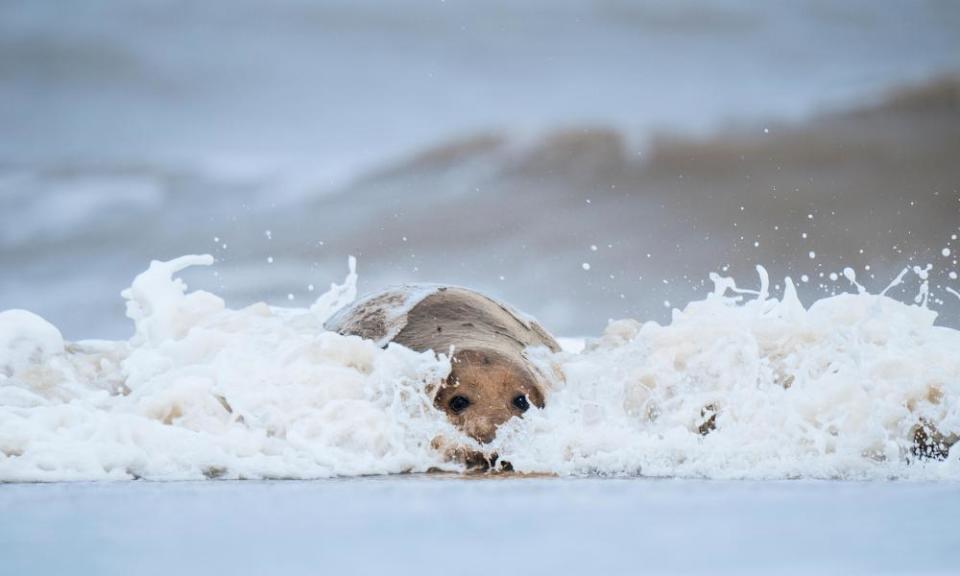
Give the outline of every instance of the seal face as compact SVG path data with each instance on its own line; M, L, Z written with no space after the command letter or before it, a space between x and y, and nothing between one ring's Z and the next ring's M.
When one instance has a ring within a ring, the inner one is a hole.
M532 406L544 407L547 381L527 358L525 351L532 347L543 346L554 352L560 351L559 345L537 322L486 296L464 288L429 285L410 285L386 290L366 297L340 311L325 324L326 329L346 335L356 335L373 340L382 346L395 342L415 350L451 354L451 372L435 394L434 405L446 413L451 422L480 442L487 443L494 439L498 425L515 416L520 416Z
M494 349L468 349L454 354L451 365L451 374L437 392L434 403L436 407L445 411L451 421L469 435L482 443L488 443L494 439L498 426L513 417L520 416L532 406L544 407L544 395L542 386L535 373L521 362Z

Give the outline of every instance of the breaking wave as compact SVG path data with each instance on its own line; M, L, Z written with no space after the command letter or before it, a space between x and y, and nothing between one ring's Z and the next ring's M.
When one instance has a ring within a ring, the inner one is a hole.
M0 481L45 481L103 479L298 478L463 470L430 446L437 437L481 448L452 427L433 405L428 390L449 372L448 358L323 331L323 321L356 297L355 261L344 284L335 284L308 309L277 308L262 303L233 311L216 294L189 290L175 275L188 266L212 264L210 256L187 256L168 262L154 262L123 294L136 333L130 340L65 342L57 328L32 313L16 309L0 313ZM960 429L960 331L934 326L936 312L861 289L850 269L846 275L857 292L827 297L804 309L789 277L779 298L771 294L765 271L759 267L761 287L754 291L739 289L732 279L713 274L714 292L674 313L668 326L621 319L578 352L538 353L533 356L554 379L545 408L506 423L486 450L495 451L518 472L723 478L877 478L960 479L960 450L949 451Z

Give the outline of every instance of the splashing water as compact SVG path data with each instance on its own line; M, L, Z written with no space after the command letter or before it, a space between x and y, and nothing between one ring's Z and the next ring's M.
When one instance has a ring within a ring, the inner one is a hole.
M355 263L351 257L351 272L343 286L334 285L310 310L278 309L260 303L241 310L228 310L221 299L205 291L186 293L186 286L172 275L188 266L211 264L210 256L188 256L168 262L154 262L123 294L137 331L129 342L84 342L65 346L56 329L40 318L18 310L0 315L0 480L51 480L149 477L163 479L217 477L244 478L302 478L399 472L446 466L429 446L432 436L455 433L435 412L425 388L448 374L448 360L396 346L380 349L374 343L323 331L322 324L331 313L356 295Z
M438 436L476 446L458 433L432 405L430 390L449 372L448 358L325 332L321 325L336 309L357 297L355 260L343 285L334 285L308 309L276 308L261 303L235 311L210 292L192 292L174 275L188 266L212 264L209 256L190 256L153 264L123 294L136 329L130 341L65 343L55 327L27 311L0 312L0 480L251 478L305 478L460 469L430 446ZM935 312L865 291L850 269L843 274L859 292L824 298L805 310L789 277L781 299L772 298L766 271L759 266L760 290L739 289L733 280L713 273L714 292L674 313L670 325L622 320L613 323L580 353L538 351L533 358L555 379L546 408L506 423L491 447L519 471L570 474L689 476L716 478L960 478L960 449L928 459L917 456L918 429L944 446L956 440L960 424L960 332L934 326Z
M760 291L739 290L733 280L714 275L715 291L703 301L692 302L666 326L629 320L612 323L603 336L578 355L567 354L541 360L559 367L566 378L551 394L549 407L519 423L511 423L498 445L518 470L549 470L561 473L633 474L719 478L864 478L887 477L960 478L957 453L940 462L922 462L914 457L917 429L923 425L955 441L960 425L960 332L933 326L935 312L865 292L857 285L859 294L844 294L820 300L807 310L799 302L793 282L787 277L782 301L768 297L769 281L762 267ZM757 297L744 302L744 293Z

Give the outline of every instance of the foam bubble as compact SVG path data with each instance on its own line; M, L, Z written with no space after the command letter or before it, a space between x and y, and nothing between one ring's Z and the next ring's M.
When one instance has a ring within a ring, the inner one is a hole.
M40 365L51 357L64 352L64 341L58 329L42 318L28 311L14 309L0 312L0 375L10 376L15 372L23 370L32 365Z

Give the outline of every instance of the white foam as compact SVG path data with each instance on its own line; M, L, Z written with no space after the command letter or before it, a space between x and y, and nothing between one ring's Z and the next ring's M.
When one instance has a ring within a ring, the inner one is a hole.
M426 386L441 379L450 368L446 360L393 345L383 350L371 342L322 331L323 320L333 311L320 304L336 305L355 292L355 273L322 297L311 310L280 309L261 304L230 311L218 297L205 292L186 293L186 285L171 276L186 266L212 263L211 257L188 256L169 262L154 262L124 293L129 317L136 323L136 333L129 342L82 342L65 354L53 328L34 315L7 312L0 316L0 334L18 336L0 341L3 363L15 366L10 375L0 375L0 480L47 480L149 478L298 478L419 471L443 464L429 445L433 436L457 434L443 419L435 417Z
M14 309L0 312L0 375L10 376L14 373L25 369L32 364L41 364L52 356L63 353L64 349L64 341L59 331L52 325L40 317L28 311Z
M436 436L467 442L432 405L430 390L450 370L446 358L323 331L323 322L357 295L355 261L344 284L335 284L308 309L278 308L260 304L232 311L213 293L189 291L174 275L187 266L211 264L209 256L190 256L153 264L123 294L136 330L130 341L64 343L55 327L26 311L0 313L0 480L247 478L304 478L426 471L434 467L457 470L429 445ZM766 272L759 267L760 289L742 289L731 279L712 274L716 289L704 299L675 310L670 325L623 320L611 323L601 338L554 355L542 350L533 356L555 380L545 408L504 425L492 447L520 471L565 474L638 474L664 476L780 478L960 478L960 456L956 450L944 461L917 461L911 455L914 429L922 419L947 436L960 430L960 332L934 326L934 311L865 292L848 269L843 274L859 292L829 297L805 310L789 277L779 300L771 294ZM715 428L704 436L699 429L712 417Z
M960 332L932 325L937 314L925 308L866 293L844 294L820 300L807 310L799 302L791 279L785 279L785 295L780 301L767 296L767 281L763 274L758 298L745 302L732 280L714 275L717 290L706 299L675 312L670 326L628 321L615 322L581 354L564 354L541 361L561 367L567 379L553 390L547 408L503 429L495 445L520 471L548 470L563 474L601 473L724 478L865 477L960 478L957 450L944 462L910 463L914 429L922 418L946 434L960 432ZM697 429L715 414L716 429L704 436Z

